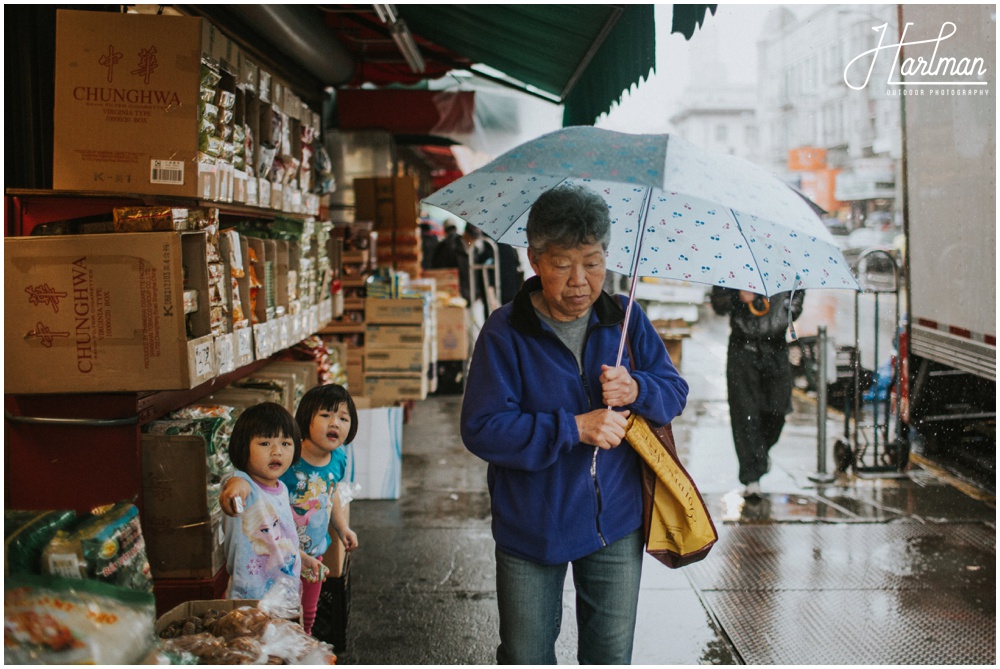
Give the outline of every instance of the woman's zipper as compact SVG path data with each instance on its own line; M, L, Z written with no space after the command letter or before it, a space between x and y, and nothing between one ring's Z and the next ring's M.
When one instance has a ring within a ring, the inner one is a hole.
M602 533L600 522L600 515L602 508L602 498L600 489L597 478L597 459L600 448L594 445L590 470L590 474L594 488L597 502L597 513L595 517L596 530L600 539L602 546L606 547L608 545ZM589 409L593 410L592 402L590 398L589 387L585 374L581 371L581 378L588 404ZM583 348L586 349L586 341Z

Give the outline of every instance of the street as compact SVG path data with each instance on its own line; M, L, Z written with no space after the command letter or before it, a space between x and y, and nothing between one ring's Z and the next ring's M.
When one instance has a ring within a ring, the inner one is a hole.
M799 392L793 398L794 411L772 453L772 471L761 480L763 494L758 502L742 497L729 422L724 369L728 322L703 306L690 338L684 340L680 370L691 386L687 407L673 424L679 455L707 501L721 539L705 561L673 571L647 557L644 566L633 660L637 664L996 664L995 500L993 496L961 485L929 463L912 463L905 474L873 478L841 473L832 484L815 484L808 477L817 471L817 404ZM498 633L486 465L463 449L458 428L461 395L444 395L416 403L403 432L402 494L398 500L358 500L351 503L351 524L362 546L352 555L350 621L342 664L493 664ZM812 291L807 299L811 313L833 313L837 330L853 333L853 299ZM562 631L555 650L560 664L575 664L576 632L572 578L566 577ZM843 421L832 412L827 419L827 435L835 435Z

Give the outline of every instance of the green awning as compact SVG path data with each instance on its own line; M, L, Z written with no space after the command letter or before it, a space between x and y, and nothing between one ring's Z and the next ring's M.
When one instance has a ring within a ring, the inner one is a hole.
M416 5L400 4L395 7L413 33L546 93L554 100L565 105L563 125L589 125L621 98L623 92L639 82L655 68L655 25L652 5Z

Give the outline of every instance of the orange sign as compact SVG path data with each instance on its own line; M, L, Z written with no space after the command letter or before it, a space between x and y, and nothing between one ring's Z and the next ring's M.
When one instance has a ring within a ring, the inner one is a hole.
M836 174L842 170L836 169L820 169L811 173L802 175L800 189L814 202L828 212L832 213L837 211L844 205L834 198Z
M822 169L826 166L826 150L818 147L799 147L789 150L788 156L788 169L791 171L812 171Z

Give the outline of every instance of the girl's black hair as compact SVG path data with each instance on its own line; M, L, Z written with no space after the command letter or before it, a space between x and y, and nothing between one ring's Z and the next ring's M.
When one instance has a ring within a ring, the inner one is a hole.
M350 394L343 386L336 384L328 384L313 387L301 398L295 417L300 431L304 438L308 438L312 419L319 411L336 411L342 403L346 403L350 415L351 425L347 436L344 441L345 445L351 443L355 438L358 427L358 416L355 404Z
M293 465L299 460L301 453L301 438L297 423L290 414L282 405L272 402L265 402L247 407L240 415L233 427L229 445L229 455L234 466L241 471L245 471L249 460L250 444L255 437L271 438L290 437L294 443Z

